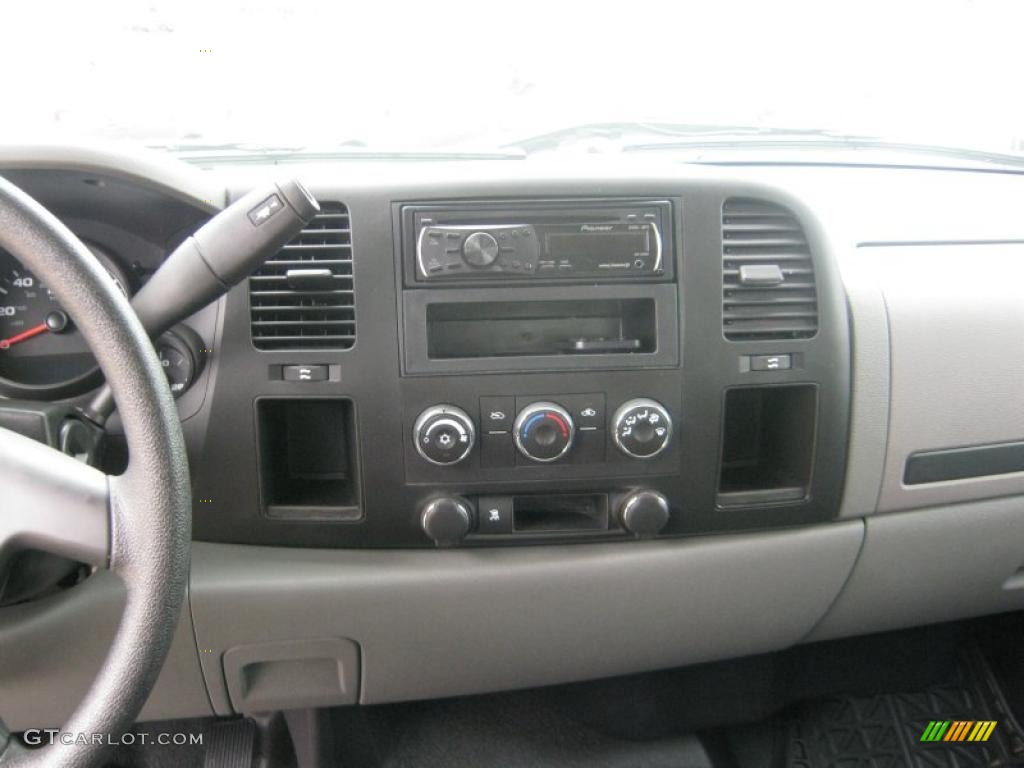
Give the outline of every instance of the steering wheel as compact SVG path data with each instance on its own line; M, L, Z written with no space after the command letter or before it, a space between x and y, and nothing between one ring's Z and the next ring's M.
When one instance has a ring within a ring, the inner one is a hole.
M0 427L0 460L4 490L0 510L0 561L21 547L43 550L114 571L124 582L127 595L124 611L111 648L89 691L61 730L87 737L60 740L31 751L12 740L0 726L0 768L18 766L80 768L96 765L113 739L133 722L157 679L179 618L189 570L191 529L191 495L187 460L178 415L163 372L147 335L128 302L87 248L52 214L14 185L0 177L0 247L14 255L48 287L79 328L114 393L126 435L130 459L124 475L110 476L42 444Z

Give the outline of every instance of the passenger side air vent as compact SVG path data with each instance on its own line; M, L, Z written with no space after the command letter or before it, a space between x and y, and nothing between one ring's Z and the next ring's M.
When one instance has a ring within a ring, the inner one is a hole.
M321 212L291 241L249 278L249 289L252 339L255 347L262 350L300 349L347 349L353 346L356 339L351 231L347 208L342 203L320 202Z
M723 272L723 331L727 339L737 341L811 338L817 333L818 313L813 262L801 224L787 208L759 200L733 198L725 201L722 214Z

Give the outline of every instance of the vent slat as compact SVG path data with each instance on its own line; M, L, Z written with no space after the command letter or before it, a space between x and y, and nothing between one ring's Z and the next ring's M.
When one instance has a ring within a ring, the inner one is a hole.
M295 321L253 321L253 327L293 328L296 326L330 326L335 327L347 325L352 325L352 321L341 321L341 319L328 319L328 321L317 321L317 319L307 319L304 317Z
M802 237L766 237L759 233L747 233L743 235L731 235L723 234L723 241L726 249L726 253L733 252L737 249L744 249L759 250L767 248L784 247L802 247L807 245Z
M752 338L755 334L764 339L777 339L784 338L779 334L795 334L808 333L812 336L817 327L816 320L808 320L804 322L789 322L782 320L771 319L773 320L753 320L733 321L727 324L726 328L727 334L742 334L742 338L747 339ZM789 336L789 338L806 338L803 336Z
M765 218L751 218L731 221L723 220L722 230L724 234L736 237L748 237L755 236L762 237L767 235L776 236L790 235L799 240L803 240L803 232L799 223L795 219Z
M356 338L354 281L350 221L347 209L342 203L321 202L321 210L303 230L249 278L251 334L254 346L262 350L307 349L348 349L354 345ZM303 269L313 267L332 271L334 286L313 290L296 290L288 287L286 271L293 268Z
M335 251L349 248L349 244L337 243L316 243L312 244L290 243L282 247L281 251L286 253L305 251L325 251L323 250Z
M769 318L817 318L817 312L815 308L805 308L782 306L749 306L745 307L733 307L724 313L725 320L755 320Z
M725 291L726 295L730 291L765 291L769 293L773 296L790 295L795 291L814 291L814 283L799 283L795 281L786 280L785 282L778 286L771 288L766 288L763 286L745 286L738 283L725 283Z
M355 337L354 333L350 334L302 334L278 335L265 337L264 341L276 343L288 343L310 341L324 342L325 341L340 341L345 340L354 341Z
M310 290L268 289L270 290L259 289L257 292L260 297L292 297L297 298L317 296L343 296L347 295L351 296L354 292L350 289L346 290L334 290L330 289L320 290ZM249 293L253 293L252 288Z
M750 217L793 218L792 214L780 206L760 200L744 198L732 198L727 200L723 212L723 219L741 217Z
M351 259L324 259L316 258L296 259L276 258L267 262L265 266L285 267L296 266L306 266L312 263L324 266L332 266L351 265Z
M794 267L788 266L781 269L787 278L791 276L804 276L813 275L813 270L806 267ZM727 282L736 280L739 275L739 269L726 266L723 270L723 275Z
M272 274L256 274L249 277L252 282L265 284L269 283L282 282L287 284L287 275L283 274L276 275ZM332 276L331 280L338 283L351 283L351 275L336 275ZM324 288L328 292L339 289L329 288ZM306 263L320 265L320 262L311 262ZM300 291L301 294L308 291Z
M740 296L725 296L723 303L724 307L759 305L775 305L798 304L804 305L814 303L815 299L813 296L809 297L805 295L791 296L761 296L744 294Z
M728 265L735 261L737 265L748 263L788 263L793 262L798 263L808 261L809 253L777 252L779 253L761 251L743 252L744 249L726 248L723 258Z
M728 340L776 340L814 337L818 328L818 310L814 266L803 229L797 218L785 208L765 201L734 198L725 201L722 211L723 331ZM778 264L785 278L778 286L745 285L740 282L740 270L744 265Z
M275 304L271 305L258 305L251 308L254 313L265 313L269 312L286 313L290 312L305 313L318 313L335 312L354 313L354 307L350 305L346 306L305 304L298 305L286 305Z

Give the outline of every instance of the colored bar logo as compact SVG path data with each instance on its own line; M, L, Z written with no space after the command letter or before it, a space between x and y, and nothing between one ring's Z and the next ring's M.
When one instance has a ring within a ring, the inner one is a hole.
M920 741L925 742L936 742L940 741L953 742L984 742L988 740L997 725L997 721L930 721L921 736Z

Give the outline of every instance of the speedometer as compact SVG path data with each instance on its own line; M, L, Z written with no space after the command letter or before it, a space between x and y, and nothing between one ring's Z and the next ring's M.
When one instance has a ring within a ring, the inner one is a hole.
M10 254L0 250L0 393L9 396L42 399L64 397L79 393L99 384L101 379L95 360L73 322L62 309L51 292L37 277ZM93 245L89 247L121 290L127 294L127 280L111 258Z

